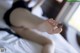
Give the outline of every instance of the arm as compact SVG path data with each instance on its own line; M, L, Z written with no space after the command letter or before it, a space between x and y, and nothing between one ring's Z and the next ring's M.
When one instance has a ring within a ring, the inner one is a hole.
M33 41L39 44L44 45L51 42L48 38L43 36L40 32L38 33L30 29L29 29L22 27L12 27L13 30L23 38L26 39Z
M30 30L26 28L18 28L12 27L14 31L22 37L29 40L33 41L42 45L43 46L42 51L41 53L54 53L55 48L54 39L53 41L45 37L40 34L35 32L32 30ZM51 50L52 49L54 50Z
M34 30L22 27L12 27L13 30L18 34L25 39L27 39L33 41L42 45L43 45L42 53L54 53L55 49L55 47L54 40L52 40L48 38L43 36L44 35L39 32L38 33L35 31ZM39 29L43 29L44 28L46 32L46 28L43 27L43 26ZM47 21L42 24L43 25L45 24L48 23ZM56 31L58 33L61 31ZM51 20L50 21L51 23ZM52 19L52 21L53 21L53 20ZM55 23L55 22L54 21L54 23ZM53 25L54 25L54 24L53 23ZM45 27L46 27L46 26L45 25ZM52 49L54 50L51 50Z

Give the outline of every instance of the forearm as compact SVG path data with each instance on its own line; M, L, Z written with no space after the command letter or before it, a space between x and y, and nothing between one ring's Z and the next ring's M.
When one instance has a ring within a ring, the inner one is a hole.
M39 34L41 33L34 31L36 30L25 30L25 33L24 34L26 38L30 40L40 44L43 45L42 53L54 53L55 47L54 41L51 40L43 36L41 35L43 34ZM54 50L51 50L52 49Z
M33 41L42 45L44 45L50 42L52 41L50 40L42 35L42 34L36 32L32 30L19 28L17 29L18 28L13 28L13 30L23 38L26 39Z

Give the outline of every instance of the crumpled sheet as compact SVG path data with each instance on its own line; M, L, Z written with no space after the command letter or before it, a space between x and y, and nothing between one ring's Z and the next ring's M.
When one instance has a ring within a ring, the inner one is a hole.
M3 52L8 53L41 53L41 51L43 47L40 45L31 41L22 39L20 38L18 38L12 34L10 34L4 31L0 31L0 47L5 49L5 51ZM55 41L55 53L78 53L65 39L59 34L55 34L50 36L49 34L45 32L43 33L41 33L47 36L48 37L49 35L49 39L50 38Z

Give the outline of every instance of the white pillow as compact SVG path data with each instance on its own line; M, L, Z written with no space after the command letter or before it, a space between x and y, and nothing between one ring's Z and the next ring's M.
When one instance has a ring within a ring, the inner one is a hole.
M1 28L5 27L9 28L5 23L3 19L4 13L12 6L12 2L14 1L10 0L1 0L0 3L0 27L3 27Z

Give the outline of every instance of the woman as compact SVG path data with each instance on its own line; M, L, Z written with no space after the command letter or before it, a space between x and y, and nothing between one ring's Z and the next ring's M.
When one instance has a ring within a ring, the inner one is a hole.
M54 42L53 41L46 37L42 34L40 33L45 32L46 32L50 34L53 34L60 33L62 30L61 26L57 26L59 25L55 20L51 19L45 21L34 15L30 13L29 9L27 9L23 7L15 7L17 8L12 7L15 8L11 10L7 10L10 12L8 12L4 15L4 19L7 24L18 34L19 34L19 36L25 39L27 39L35 42L42 45L43 46L42 53L54 53L54 47L55 49Z

